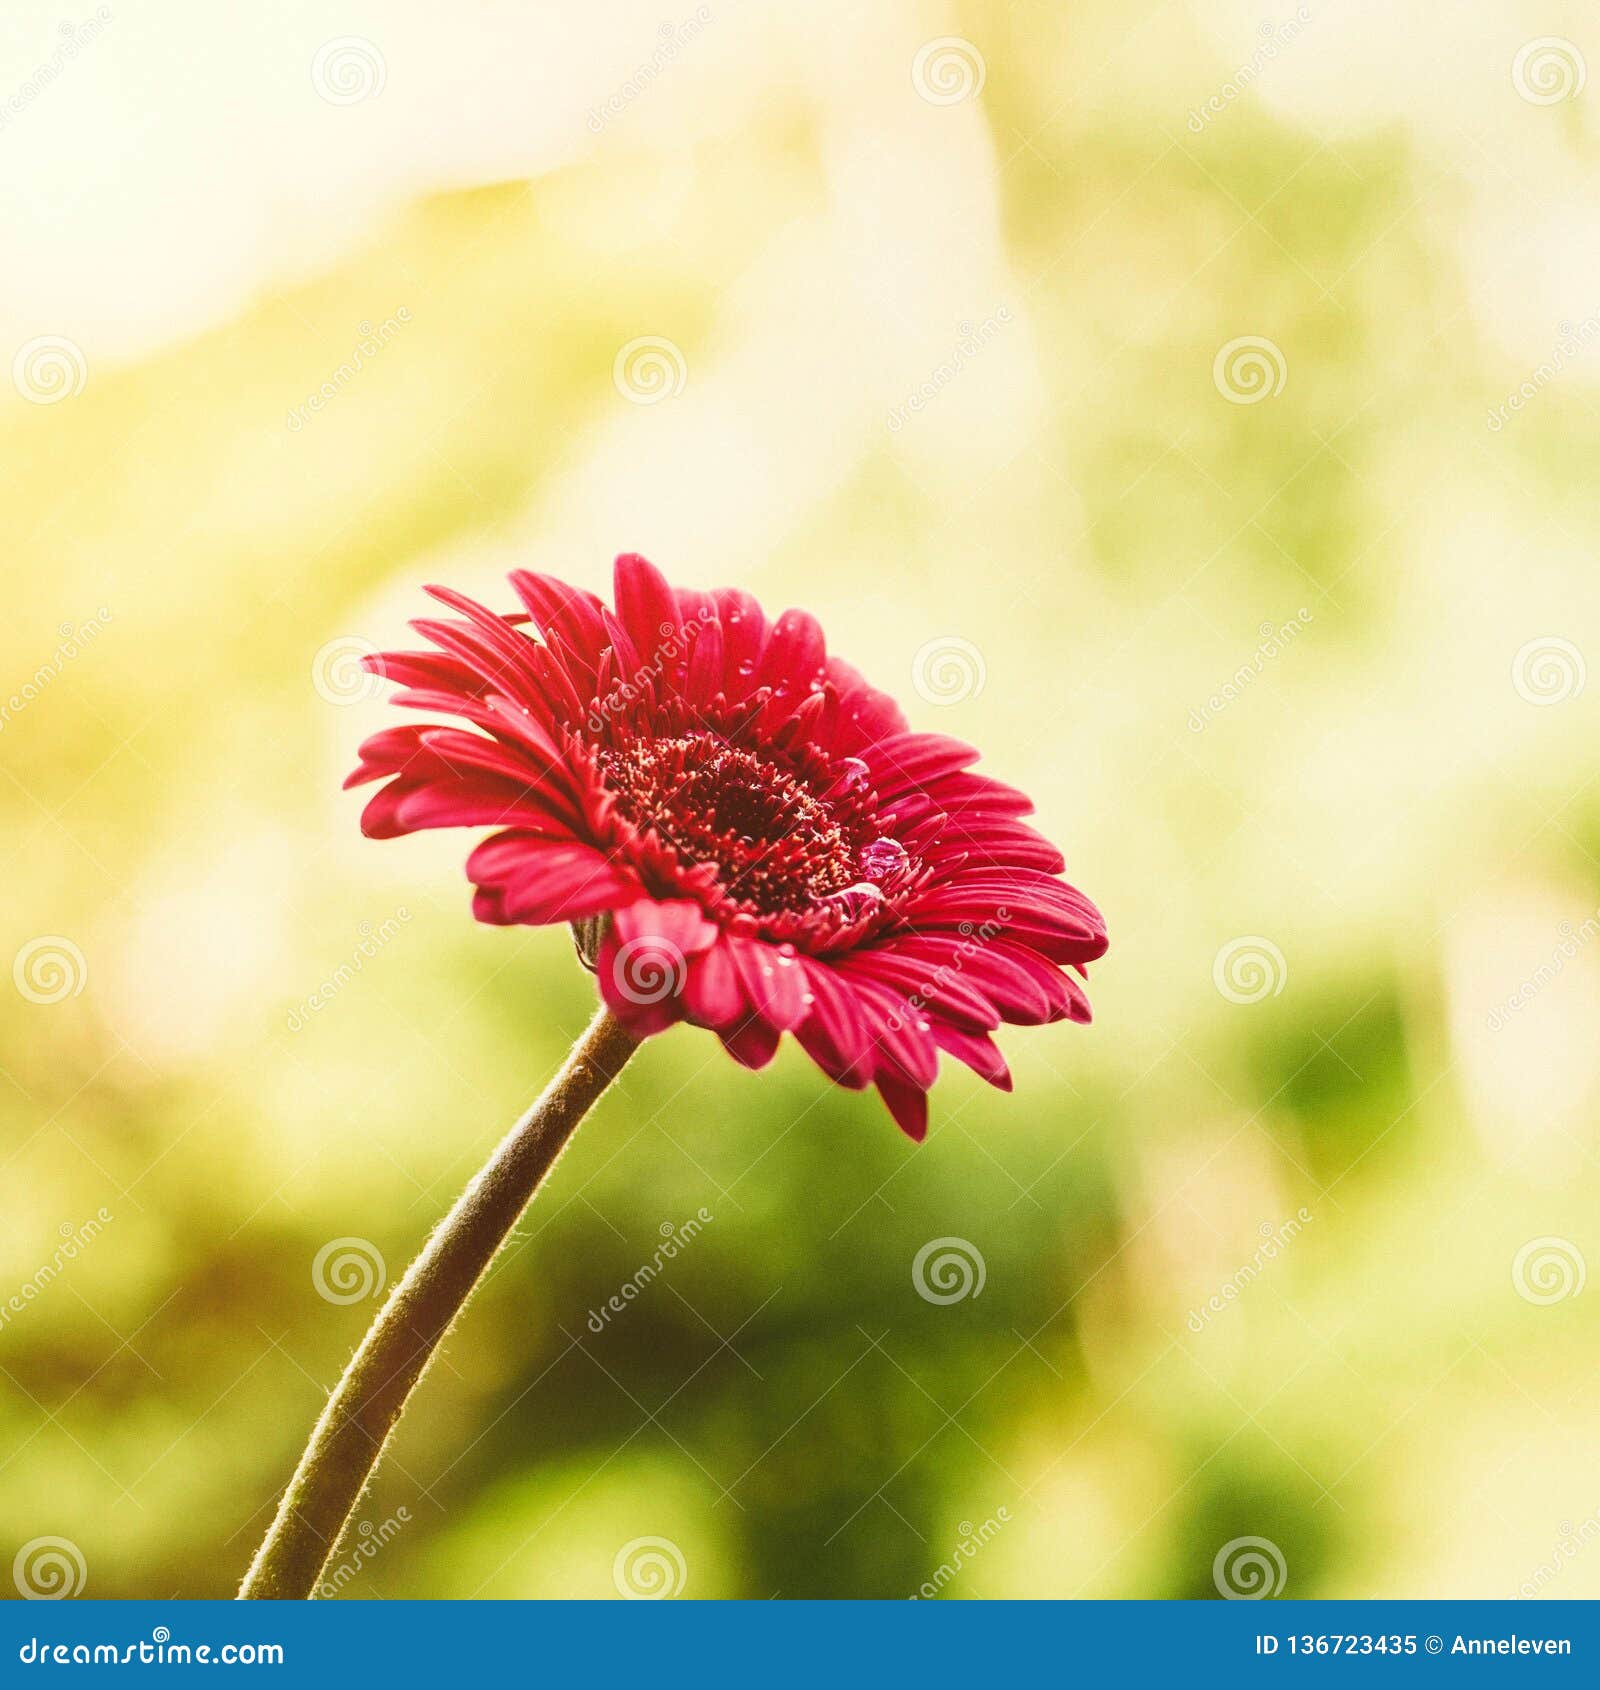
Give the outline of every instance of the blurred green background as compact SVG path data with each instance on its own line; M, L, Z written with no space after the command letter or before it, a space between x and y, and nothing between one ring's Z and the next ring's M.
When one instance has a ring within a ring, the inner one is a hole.
M1015 1096L947 1071L923 1148L792 1050L754 1076L686 1028L650 1043L580 1134L408 1415L341 1562L344 1596L615 1596L657 1572L682 1596L1217 1596L1219 1553L1250 1537L1287 1596L1600 1595L1595 1308L1600 862L1595 483L1599 317L1600 30L1580 6L1147 4L593 7L559 20L503 4L444 22L419 4L69 16L27 0L0 34L0 174L16 212L0 303L6 613L0 635L0 983L0 1569L43 1537L68 1540L90 1596L229 1595L373 1302L323 1296L313 1265L333 1240L393 1277L587 1019L594 994L565 933L474 926L457 834L369 844L339 783L362 736L395 717L352 660L399 637L430 579L509 605L503 573L524 564L602 588L616 550L817 613L837 651L1026 790L1113 934L1090 983L1095 1025L1011 1031ZM912 1272L925 1244L957 1239L976 1293L930 1302ZM715 1218L597 1332L588 1319L702 1207Z

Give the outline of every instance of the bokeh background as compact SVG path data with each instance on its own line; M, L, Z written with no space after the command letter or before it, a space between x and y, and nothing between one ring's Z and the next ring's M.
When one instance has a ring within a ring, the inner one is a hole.
M329 1387L374 1310L359 1276L395 1275L587 1018L593 993L564 933L475 927L455 835L369 844L339 783L360 737L390 719L353 657L397 638L431 579L493 599L517 564L603 587L613 552L641 549L677 579L799 604L924 727L982 745L988 770L1028 788L1114 938L1091 982L1095 1025L1013 1031L1014 1097L949 1071L921 1149L791 1050L752 1076L686 1028L649 1044L579 1136L407 1418L341 1562L345 1597L619 1595L655 1579L682 1596L1215 1596L1235 1578L1295 1596L1600 1595L1600 1465L1593 1434L1600 983L1600 677L1594 445L1600 412L1600 26L1580 4L1165 3L477 6L15 4L0 19L0 450L6 607L0 633L0 1595L38 1579L96 1596L224 1596L236 1585ZM598 1331L588 1319L703 1208L713 1218ZM958 1257L929 1301L913 1265L934 1240Z

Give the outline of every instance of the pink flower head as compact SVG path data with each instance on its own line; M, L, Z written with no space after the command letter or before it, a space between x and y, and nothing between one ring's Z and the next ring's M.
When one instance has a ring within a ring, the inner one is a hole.
M910 731L898 706L827 649L817 621L794 609L772 620L742 591L675 589L641 556L616 559L614 611L592 593L525 570L509 577L525 611L500 615L445 587L427 591L459 614L412 624L437 650L385 653L367 666L405 687L394 702L462 718L471 726L396 725L367 739L347 785L385 781L363 811L362 831L377 839L447 825L496 828L467 858L477 919L494 925L569 922L599 938L592 958L606 1005L638 1038L684 1020L712 1030L740 1063L759 1069L789 1031L830 1078L854 1089L874 1084L901 1128L920 1141L940 1049L1004 1090L1011 1076L990 1034L998 1026L1091 1018L1078 975L1108 948L1103 918L1087 897L1062 880L1059 851L1021 820L1033 807L1021 792L970 770L979 754L952 738Z

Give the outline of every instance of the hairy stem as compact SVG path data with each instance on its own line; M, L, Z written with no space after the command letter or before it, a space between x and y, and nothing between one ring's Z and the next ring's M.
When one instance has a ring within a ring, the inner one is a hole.
M389 1297L352 1359L317 1424L277 1512L239 1591L240 1598L311 1598L412 1392L505 1239L582 1118L633 1053L636 1042L602 1006L540 1097L510 1131L437 1228Z

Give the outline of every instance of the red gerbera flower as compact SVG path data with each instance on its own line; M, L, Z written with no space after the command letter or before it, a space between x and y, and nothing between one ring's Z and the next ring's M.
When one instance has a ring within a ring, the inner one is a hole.
M827 650L816 620L793 609L771 622L744 592L673 589L643 557L624 555L615 562L615 612L591 593L524 570L509 577L526 611L502 616L445 587L426 589L460 616L412 624L439 650L382 654L367 666L406 687L395 702L464 718L475 731L437 725L396 726L369 737L347 785L386 780L363 812L363 832L378 839L446 825L497 828L467 859L477 919L496 924L574 923L610 1010L636 1038L685 1020L714 1031L738 1061L759 1069L790 1031L830 1078L851 1088L875 1084L900 1127L920 1141L940 1049L1005 1090L1011 1077L989 1033L998 1026L1091 1018L1078 975L1108 947L1095 905L1059 877L1061 854L1020 819L1033 809L1024 794L970 770L979 754L953 738L912 732L896 704Z

